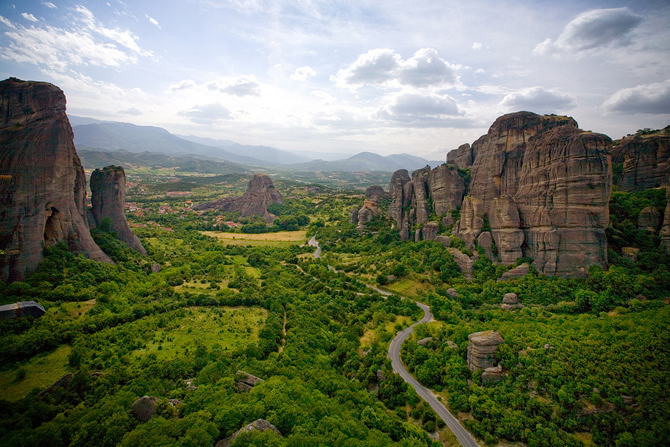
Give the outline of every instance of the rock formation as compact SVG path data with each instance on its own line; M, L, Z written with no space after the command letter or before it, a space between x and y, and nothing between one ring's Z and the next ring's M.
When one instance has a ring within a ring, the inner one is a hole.
M375 216L383 214L376 201L370 200L365 200L362 208L357 211L358 223L359 227L362 227L368 222Z
M131 414L139 421L143 423L148 421L154 415L155 411L156 403L159 400L155 397L151 396L143 396L135 401L132 405L131 410Z
M467 143L460 146L456 149L449 152L446 159L447 164L456 166L461 169L468 169L473 163L476 156L476 148L469 146L471 145Z
M45 389L38 393L38 397L46 394L52 394L58 388L67 388L73 377L73 373L67 373L61 377L55 382Z
M429 195L432 201L432 210L438 217L446 214L460 206L466 191L466 186L465 181L459 174L457 170L450 166L441 165L429 172L428 185Z
M665 210L664 217L663 225L660 232L660 237L661 235L663 245L665 246L667 250L670 250L670 184L668 184L665 189L667 202Z
M557 116L541 116L526 111L502 116L495 121L487 133L472 145L477 155L471 167L472 178L468 195L464 200L460 220L454 227L454 234L463 239L470 250L474 248L474 242L484 228L487 217L501 263L510 264L522 256L532 257L537 270L548 275L571 276L585 276L591 265L606 266L607 254L605 230L609 222L609 202L612 175L610 157L611 141L608 136L581 131L572 118Z
M66 100L62 90L49 83L26 81L11 78L0 82L0 174L12 177L0 181L0 250L5 253L0 256L0 281L20 280L36 269L43 256L43 248L64 241L73 253L82 254L91 259L111 263L111 259L101 251L90 235L85 214L85 174L73 142L73 133L66 114Z
M240 211L240 217L248 217L254 215L262 216L268 222L272 222L276 217L267 211L269 206L276 203L283 204L284 202L282 196L275 188L270 177L264 174L255 174L249 183L246 191L243 196L234 196L195 205L191 209L198 210L218 209L224 212L235 211Z
M640 214L638 218L638 229L643 230L647 230L653 232L654 234L658 232L663 222L663 216L661 212L657 207L653 206L648 206L641 210Z
M243 371L237 371L236 376L236 386L239 392L247 392L251 390L255 385L259 383L264 382L264 380Z
M503 281L511 279L520 278L525 277L530 271L530 265L527 263L523 263L518 266L502 274L498 281Z
M664 130L646 135L640 134L624 137L618 146L613 149L612 153L613 163L623 163L623 170L617 184L623 191L639 191L645 189L659 187L666 184L670 179L670 126Z
M367 188L365 192L365 197L377 203L378 203L383 199L385 199L389 197L388 193L385 192L382 186L374 185Z
M117 233L117 238L125 243L130 247L146 256L146 251L137 237L132 231L125 217L125 193L126 178L124 169L119 166L108 166L102 169L97 169L91 174L90 183L92 195L91 199L92 207L89 211L89 226L94 227L100 226L104 218L109 218L111 230Z
M503 370L501 365L497 365L499 366L486 368L482 374L482 382L486 384L489 383L496 383L503 379Z
M514 309L523 308L523 304L519 303L519 299L516 293L505 293L501 307L503 310L510 310Z
M398 230L402 240L408 240L409 236L409 228L410 224L414 223L414 217L410 214L409 207L411 205L413 197L413 185L411 179L407 170L403 169L395 172L392 176L389 186L389 195L391 199L391 204L389 205L388 216L395 221Z
M349 223L353 224L357 224L358 222L358 208L351 208L349 211Z
M484 370L496 366L497 360L495 354L498 345L504 343L504 341L499 332L490 330L473 333L468 336L469 342L467 350L467 362L468 366L471 371Z
M239 430L229 437L219 441L215 445L215 447L230 447L235 440L240 434L250 432L256 431L263 432L267 430L270 430L274 432L279 436L282 436L281 432L271 423L264 419L258 419Z

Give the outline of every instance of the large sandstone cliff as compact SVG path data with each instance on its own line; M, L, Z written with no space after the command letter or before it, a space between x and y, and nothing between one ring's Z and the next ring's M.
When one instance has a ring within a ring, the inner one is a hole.
M0 83L0 174L11 178L0 179L0 249L4 254L0 255L0 280L11 281L22 279L37 267L43 256L43 248L65 240L72 253L80 253L94 260L112 262L110 258L102 252L92 238L88 229L85 212L85 174L73 142L73 133L65 112L66 100L62 91L57 87L48 83L25 81L10 78Z
M254 215L260 215L267 221L273 221L276 217L267 211L269 206L276 203L283 204L283 199L279 191L275 189L270 177L264 174L255 174L248 184L247 189L243 196L229 197L213 201L203 203L193 206L193 210L200 210L217 209L225 212L232 211L239 211L241 217L246 217Z
M99 226L106 217L110 219L110 229L117 233L117 238L124 242L129 246L142 254L147 253L138 238L132 231L125 217L125 190L126 178L124 169L119 166L108 166L101 169L97 169L91 174L90 185L92 194L89 224L94 227Z
M454 232L474 248L473 240L480 231L478 218L488 219L501 262L509 264L522 255L532 258L538 271L549 275L572 276L586 276L591 265L607 265L607 245L605 231L609 223L608 203L611 192L612 176L610 151L612 142L608 136L581 131L572 118L556 116L542 116L527 112L520 112L499 117L487 133L474 144L478 154L471 168L472 179L469 194L477 204L471 210L464 205L462 213L467 215L454 227Z
M640 134L624 137L618 146L614 147L612 153L613 163L618 164L623 163L623 169L617 184L623 191L638 191L665 185L670 179L670 126L662 131L646 134Z

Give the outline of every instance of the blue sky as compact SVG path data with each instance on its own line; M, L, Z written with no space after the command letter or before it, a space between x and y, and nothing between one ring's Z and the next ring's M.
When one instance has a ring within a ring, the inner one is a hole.
M0 76L49 81L65 90L69 114L162 127L174 133L232 140L247 144L262 144L292 150L394 153L404 152L440 160L448 150L483 135L496 117L517 110L571 115L582 127L618 138L643 127L666 127L670 119L670 1L447 1L203 0L127 1L15 1L0 2Z

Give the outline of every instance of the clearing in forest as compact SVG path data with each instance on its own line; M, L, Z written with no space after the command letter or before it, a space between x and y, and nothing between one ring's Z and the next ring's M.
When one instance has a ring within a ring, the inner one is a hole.
M48 387L61 377L72 370L69 364L68 359L71 349L69 345L62 345L52 352L44 354L39 354L33 357L21 367L0 372L0 400L6 400L11 402L18 401L30 393L35 388L42 390Z
M306 239L306 230L300 230L298 231L286 231L271 233L251 234L208 231L201 231L200 233L211 237L215 237L217 240L225 245L241 245L283 247L303 243Z

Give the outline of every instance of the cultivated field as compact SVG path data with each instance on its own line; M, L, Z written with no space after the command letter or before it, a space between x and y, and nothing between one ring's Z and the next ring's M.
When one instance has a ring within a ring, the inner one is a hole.
M200 233L215 238L225 245L241 245L283 247L298 244L302 244L306 239L306 231L302 230L298 231L285 231L273 233L252 234L234 233L210 231L201 231Z

